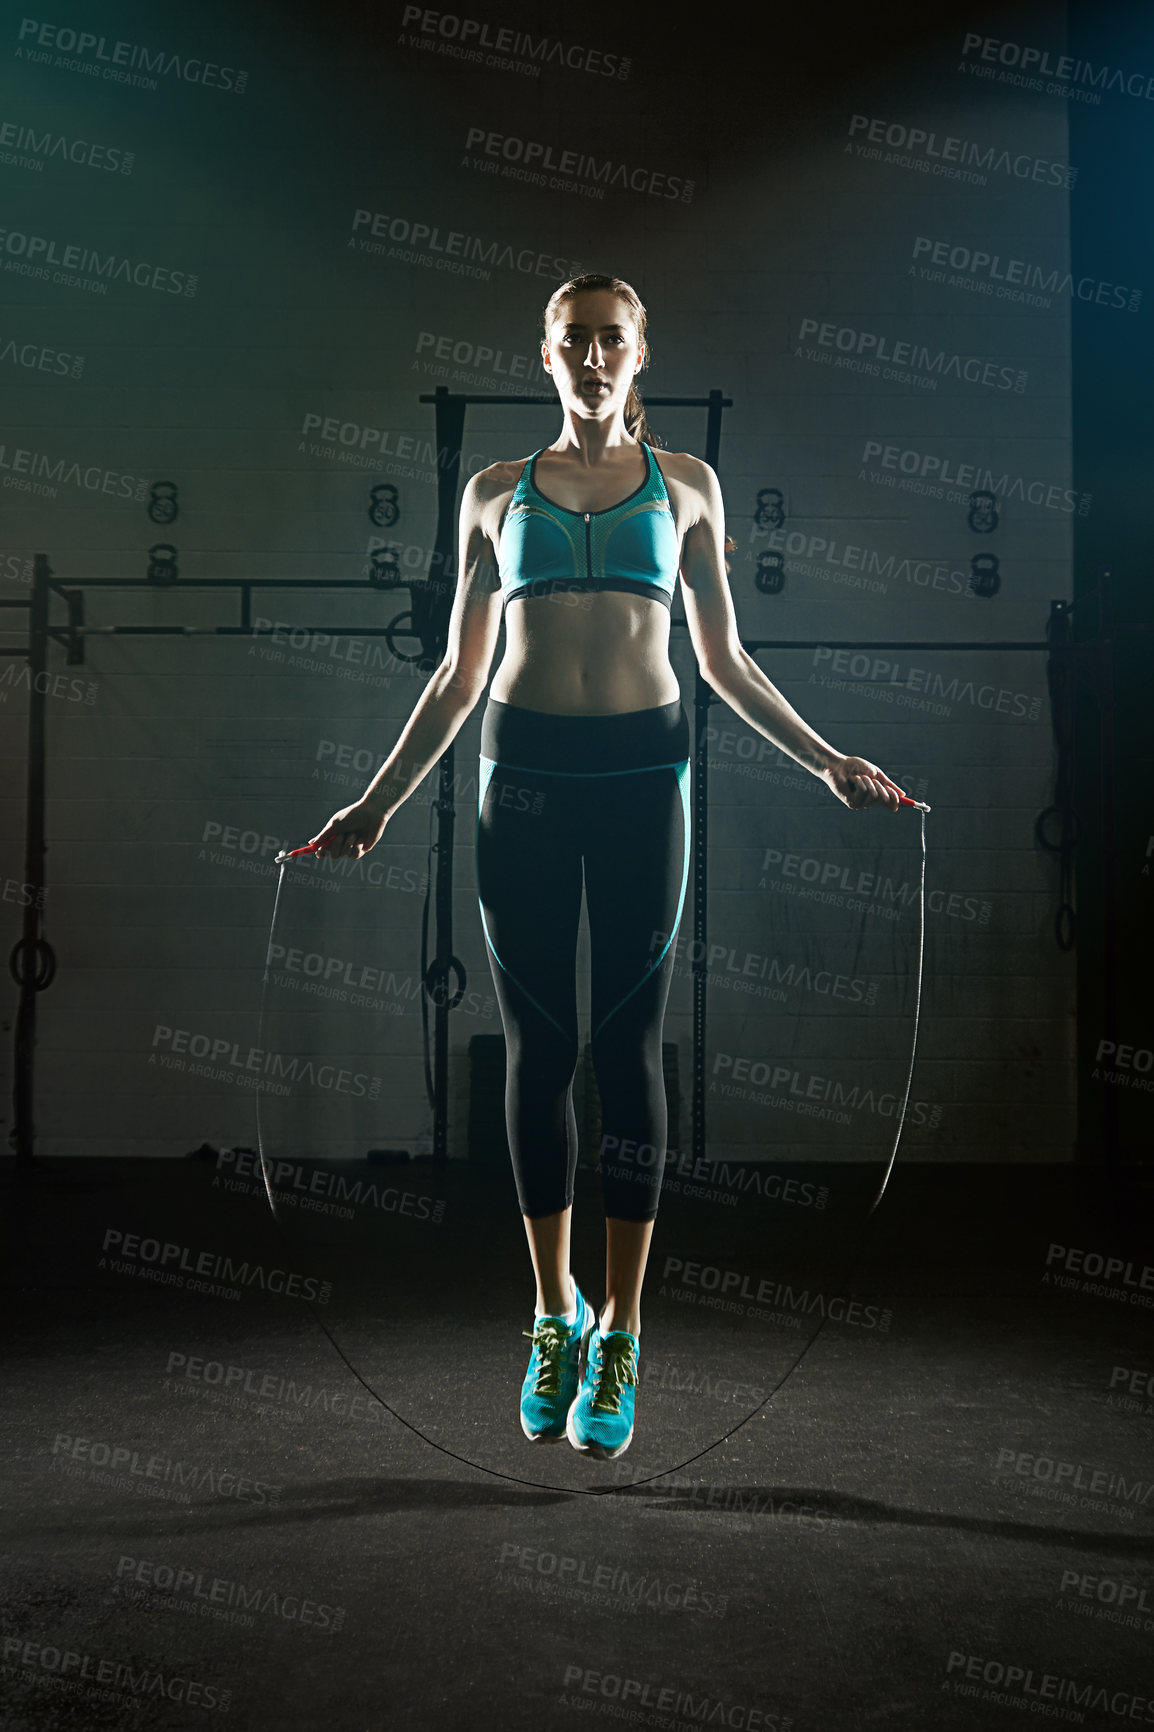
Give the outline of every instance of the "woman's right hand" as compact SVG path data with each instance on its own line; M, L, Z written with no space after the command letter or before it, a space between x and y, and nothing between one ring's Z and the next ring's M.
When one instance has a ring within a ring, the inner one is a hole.
M387 819L378 808L363 800L336 811L324 827L310 841L317 855L335 858L345 857L360 858L378 842L386 827Z

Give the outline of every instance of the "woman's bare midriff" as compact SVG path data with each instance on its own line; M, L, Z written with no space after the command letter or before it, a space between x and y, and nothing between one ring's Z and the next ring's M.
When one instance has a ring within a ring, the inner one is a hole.
M505 610L506 650L491 683L490 694L495 700L523 708L563 715L597 715L622 713L666 705L680 698L680 688L668 655L670 613L663 603L628 592L600 592L521 597L510 602Z
M495 700L527 709L567 715L615 714L663 706L680 699L680 688L668 655L671 610L661 602L630 591L604 591L519 597L505 607L506 650L491 682L490 694ZM524 461L493 466L501 482L490 504L490 537L497 546L504 515ZM558 500L569 509L605 509L633 485L632 479L618 483L607 480L605 498ZM675 512L680 487L666 478ZM559 491L563 484L554 476L551 486Z

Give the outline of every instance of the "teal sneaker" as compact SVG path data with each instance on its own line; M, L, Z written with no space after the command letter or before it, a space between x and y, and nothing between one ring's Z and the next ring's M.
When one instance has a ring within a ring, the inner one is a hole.
M639 1342L632 1333L621 1330L602 1331L595 1327L590 1339L586 1366L579 1393L568 1414L566 1433L573 1448L600 1459L614 1459L627 1449L633 1436Z
M578 1394L583 1354L597 1320L574 1281L577 1308L575 1323L570 1327L561 1316L544 1316L537 1319L533 1331L521 1331L533 1341L528 1369L521 1390L520 1413L522 1431L531 1442L556 1443L565 1435L567 1415Z

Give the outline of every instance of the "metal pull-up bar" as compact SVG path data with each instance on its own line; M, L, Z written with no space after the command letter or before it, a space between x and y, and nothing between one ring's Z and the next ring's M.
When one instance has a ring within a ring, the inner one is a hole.
M63 583L54 576L46 554L35 555L30 598L0 600L0 608L27 609L29 630L24 647L0 646L0 655L26 655L30 673L23 932L10 957L10 968L21 989L15 1025L14 1142L18 1162L34 1161L34 1055L37 994L52 982L56 962L43 930L45 876L46 686L49 639L65 647L70 666L83 661L86 636L116 633L148 635L259 635L262 628L251 624L252 589L409 589L422 599L409 631L390 626L324 627L342 636L411 636L421 642L423 662L444 653L454 585L443 579L179 579L184 587L240 590L241 623L212 626L85 625L82 591L89 588L157 588L152 579L83 578ZM705 1156L705 1046L707 974L708 804L707 716L710 704L720 701L696 667L694 689L693 863L693 1043L692 1146L695 1160ZM425 975L425 989L435 1004L434 1158L447 1159L448 1071L449 975L461 967L452 954L453 744L440 759L436 879L437 952ZM436 405L438 445L449 457L439 476L437 555L442 574L455 568L456 498L466 408L471 405L556 405L555 397L454 395L443 387L419 401ZM1069 640L1069 603L1050 604L1061 629L1047 640L951 642L931 640L846 641L763 638L741 640L746 651L828 648L1043 652L1056 659L1094 657L1096 644ZM732 403L715 389L706 397L646 398L648 406L705 408L708 412L706 451L711 467L717 467L723 410ZM52 626L49 605L55 591L68 608L68 624Z

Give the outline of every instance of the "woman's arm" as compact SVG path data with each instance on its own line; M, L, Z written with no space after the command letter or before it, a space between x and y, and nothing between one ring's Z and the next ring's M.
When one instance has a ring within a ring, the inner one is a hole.
M359 857L378 841L386 825L453 740L485 689L500 628L501 592L492 580L497 560L483 522L497 482L485 470L467 481L460 506L459 573L443 659L431 676L393 748L359 801L335 813L314 841L317 854Z
M854 810L880 804L897 811L900 788L875 765L864 759L844 755L828 744L794 709L742 646L725 566L724 506L717 476L709 465L694 458L681 458L683 463L691 464L692 490L699 503L699 515L684 534L681 570L682 592L690 636L704 679L738 715L830 787L837 797Z

